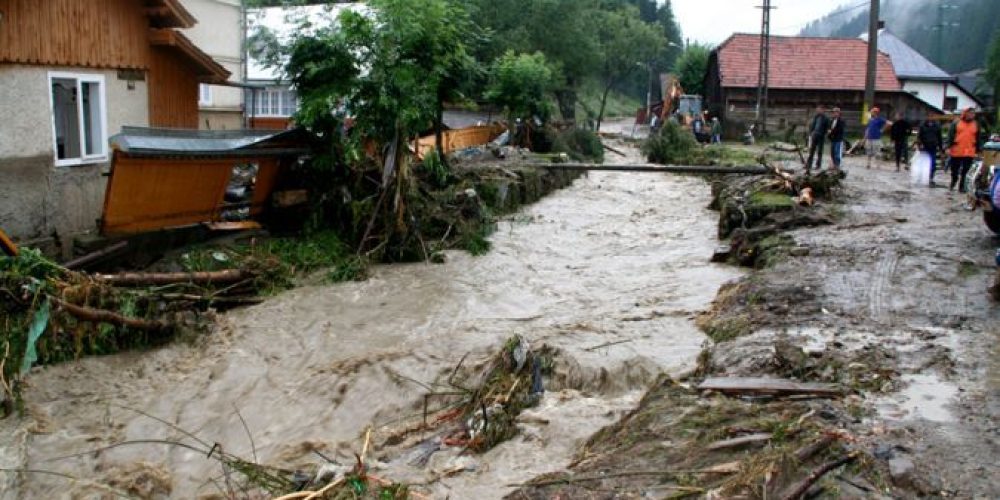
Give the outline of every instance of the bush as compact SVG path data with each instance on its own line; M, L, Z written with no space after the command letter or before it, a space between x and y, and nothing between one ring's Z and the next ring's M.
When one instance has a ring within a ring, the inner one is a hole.
M604 156L604 148L599 136L592 131L578 128L575 128L559 134L555 139L552 150L558 153L565 153L576 161L602 163Z
M699 146L691 132L672 120L668 120L660 130L649 138L642 146L642 151L649 162L661 164L690 164L693 153L700 150Z

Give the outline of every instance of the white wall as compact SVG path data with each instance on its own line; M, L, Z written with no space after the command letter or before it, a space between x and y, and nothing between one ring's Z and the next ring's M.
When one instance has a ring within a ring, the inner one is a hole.
M109 162L104 162L75 166L55 167L55 160L49 76L50 71L104 76L107 126L106 137L119 133L123 125L148 126L148 94L146 81L135 81L131 90L127 81L119 80L117 71L79 68L0 65L0 101L5 115L0 121L0 227L20 241L49 237L55 234L65 253L72 243L72 236L94 231L103 206L106 178L101 175L108 170Z
M972 97L956 85L949 83L947 87L947 96L952 97L958 97L958 105L957 110L962 110L970 107L977 108L980 106Z
M242 82L243 74L241 52L242 23L239 0L182 0L182 3L198 21L196 25L190 29L184 30L184 34L202 50L232 73L228 81ZM219 86L211 86L211 103L199 106L202 112L201 126L205 126L205 115L216 115L220 112L238 113L242 111L242 90L238 88Z
M946 87L948 82L923 81L903 80L903 90L912 94L932 106L939 109L943 109Z

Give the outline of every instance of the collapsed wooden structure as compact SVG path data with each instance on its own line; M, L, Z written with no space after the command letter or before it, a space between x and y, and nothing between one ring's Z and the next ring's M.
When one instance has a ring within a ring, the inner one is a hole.
M242 130L238 131L198 131L125 127L123 132L111 138L113 157L100 226L102 235L124 235L205 223L229 221L246 221L261 214L265 209L283 171L308 151L305 132L301 130L281 131Z

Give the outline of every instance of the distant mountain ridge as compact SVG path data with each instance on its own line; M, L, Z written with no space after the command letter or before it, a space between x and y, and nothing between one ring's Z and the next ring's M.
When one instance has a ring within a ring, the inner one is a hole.
M882 0L881 17L889 30L941 68L952 74L984 67L987 50L994 35L1000 33L1000 0ZM806 36L841 37L856 37L867 31L869 12L864 2L852 2L835 9L832 14L816 20L807 25L800 34Z

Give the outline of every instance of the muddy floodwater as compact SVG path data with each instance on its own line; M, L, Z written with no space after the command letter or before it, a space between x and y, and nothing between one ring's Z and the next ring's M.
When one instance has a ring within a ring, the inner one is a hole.
M415 382L442 380L468 352L469 364L487 358L511 335L520 334L534 346L547 344L561 351L563 372L550 381L540 405L523 414L521 435L483 455L459 456L456 450L438 452L423 469L408 465L406 457L375 452L382 477L418 483L459 464L466 472L432 482L421 490L436 498L498 498L512 490L507 486L565 466L583 440L633 407L649 382L660 373L680 374L693 368L705 338L693 324L694 315L708 306L722 284L741 271L707 262L716 244L716 215L707 209L710 187L703 179L655 174L594 173L502 222L485 257L451 252L446 264L384 265L366 282L300 287L253 307L222 315L215 333L193 344L178 342L154 351L95 358L35 370L28 379L26 418L0 421L0 466L54 471L79 478L76 482L50 475L5 476L1 498L99 498L103 490L94 483L160 482L169 485L169 498L190 498L217 493L222 479L219 464L192 450L157 444L136 444L59 459L123 441L158 439L188 441L180 432L128 408L142 409L230 452L276 466L295 468L323 462L314 451L347 460L370 424L378 431L419 413L427 390Z

